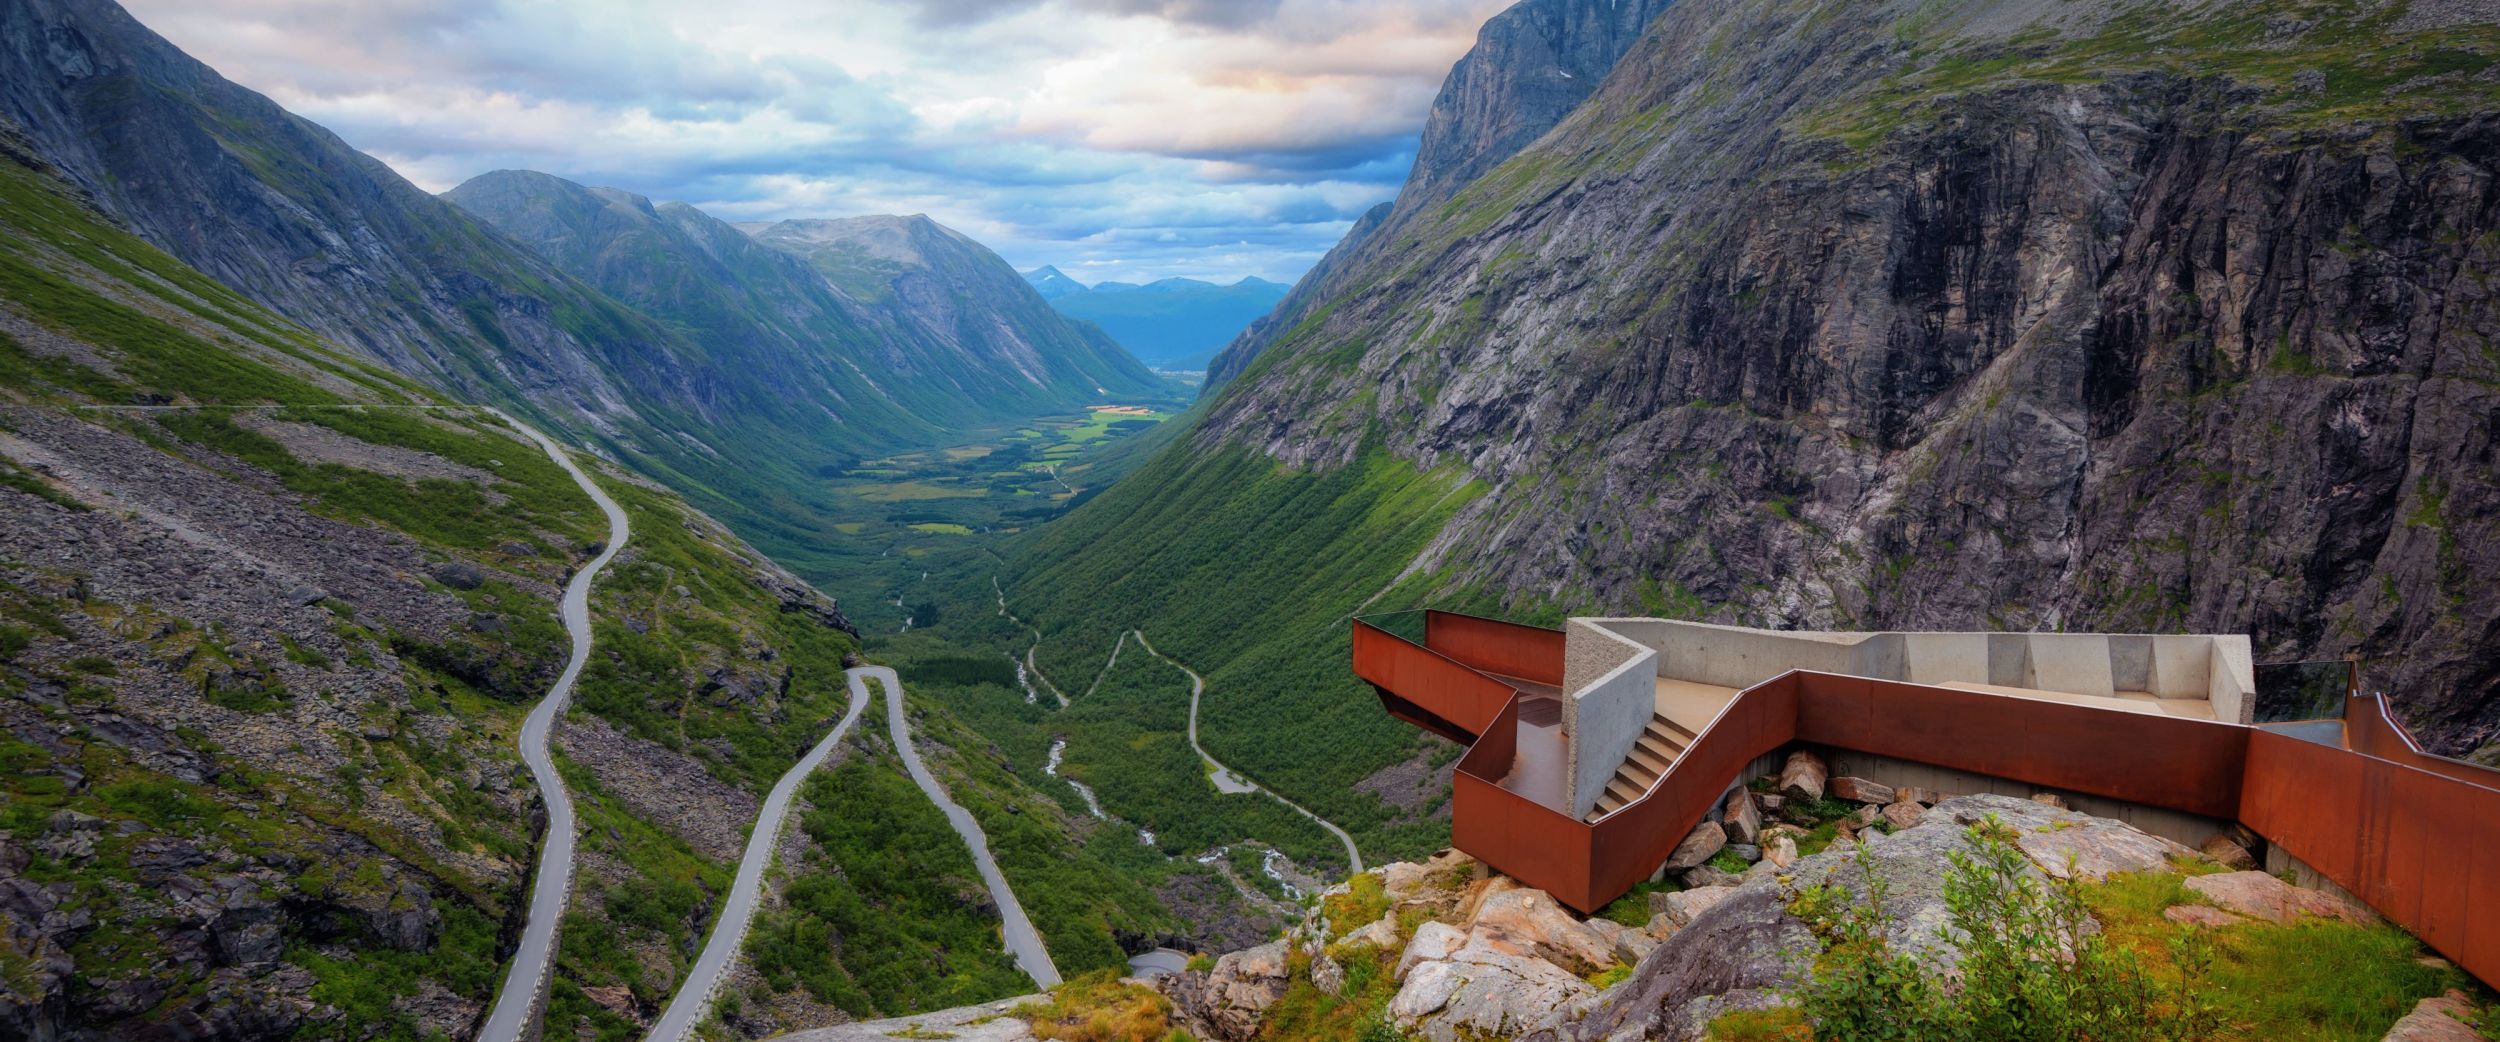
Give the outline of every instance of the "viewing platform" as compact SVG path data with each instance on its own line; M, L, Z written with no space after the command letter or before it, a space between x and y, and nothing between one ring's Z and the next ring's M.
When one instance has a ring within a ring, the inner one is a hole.
M1656 619L1576 618L1555 630L1430 610L1353 621L1353 672L1372 684L1389 714L1467 746L1453 775L1452 842L1458 849L1586 914L1658 874L1688 835L1718 826L1718 809L1732 789L1771 772L1791 747L1817 748L1868 780L1954 792L2057 793L2081 810L2190 844L2237 824L2263 838L2269 871L2293 871L2340 886L2485 981L2500 980L2500 772L2422 752L2378 696L2360 692L2356 667L2332 662L2331 714L2257 725L2258 692L2245 636L2028 633L1845 633L1773 631Z

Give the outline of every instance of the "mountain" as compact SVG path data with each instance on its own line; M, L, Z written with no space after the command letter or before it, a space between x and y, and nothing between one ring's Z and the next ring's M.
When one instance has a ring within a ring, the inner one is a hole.
M1186 429L1126 479L1016 547L1001 585L1047 638L1040 663L1055 674L1098 660L1128 626L1208 674L1203 741L1214 755L1346 827L1385 857L1430 841L1420 815L1373 797L1434 761L1384 723L1344 666L1347 615L1431 605L1548 622L1567 612L1651 614L1774 627L2249 632L2264 663L2358 655L2420 736L2460 755L2500 739L2500 363L2487 334L2500 318L2480 276L2500 261L2500 208L2482 187L2500 139L2500 27L2450 7L1988 1L1958 4L1692 0L1667 8L1589 99L1522 151L1438 201L1400 205L1310 279Z
M1055 300L1066 295L1085 292L1088 288L1050 265L1020 273L1030 285L1047 300Z
M756 242L809 263L820 276L858 305L870 329L893 340L914 345L915 359L896 358L899 378L949 382L966 393L1003 397L992 406L1035 409L1076 404L1061 388L1071 387L1090 392L1095 402L1159 387L1160 380L1099 330L1065 320L1001 258L971 238L920 215L782 221L752 231ZM993 373L1007 375L1004 381L975 382Z
M793 400L827 406L843 426L838 440L862 450L924 443L937 432L1098 403L1106 392L1133 393L1153 388L1156 379L1098 338L1032 308L1025 292L1000 293L991 268L1003 263L959 234L937 230L949 248L930 252L928 264L949 269L934 276L972 289L960 295L932 298L927 315L893 304L894 287L853 282L839 285L767 229L754 236L682 203L661 204L615 189L592 189L539 172L504 171L478 176L444 197L599 290L681 330L692 341L752 358L758 383L780 388ZM953 332L967 326L993 329L991 335L965 340Z
M0 132L0 763L0 1036L29 1039L470 1037L482 1017L523 921L543 808L514 747L524 717L565 668L569 646L555 613L560 590L608 536L602 513L548 453L500 418L388 371L185 266L100 214L22 137ZM632 537L591 594L598 640L555 744L587 829L548 1009L563 1025L614 1031L633 1022L584 996L666 993L687 966L760 795L844 705L838 672L857 643L840 609L674 496L577 454L632 519Z
M1096 324L1136 356L1151 365L1172 370L1203 369L1216 353L1253 321L1268 314L1287 293L1287 286L1250 276L1226 286L1185 278L1171 278L1141 285L1105 281L1089 289L1048 267L1024 275L1061 314Z
M1556 127L1594 92L1657 16L1676 0L1522 0L1492 17L1479 31L1477 42L1455 65L1439 91L1423 129L1413 170L1395 202L1377 205L1358 220L1344 240L1303 277L1283 304L1241 333L1210 365L1210 385L1230 380L1262 350L1327 302L1355 291L1341 276L1357 263L1380 264L1377 254L1395 236L1376 233L1402 226Z
M1019 410L1062 409L1157 385L1152 375L1102 337L1061 321L995 258L966 241L956 261L984 264L974 295L937 301L925 316L887 293L844 315L793 272L695 215L640 212L629 202L590 212L578 200L528 230L553 235L576 219L592 238L555 251L582 274L519 243L259 95L222 79L103 0L30 0L0 6L0 113L107 215L184 262L347 349L470 401L491 402L580 438L685 491L770 546L829 537L828 508L812 483L900 440ZM654 259L601 249L604 234L667 244ZM590 284L587 274L652 307L647 314Z

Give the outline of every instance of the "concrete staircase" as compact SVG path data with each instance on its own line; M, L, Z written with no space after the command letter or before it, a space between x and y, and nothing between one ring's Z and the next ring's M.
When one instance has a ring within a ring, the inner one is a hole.
M1654 713L1633 749L1616 771L1586 820L1592 822L1638 798L1648 790L1695 738L1695 733L1661 713Z

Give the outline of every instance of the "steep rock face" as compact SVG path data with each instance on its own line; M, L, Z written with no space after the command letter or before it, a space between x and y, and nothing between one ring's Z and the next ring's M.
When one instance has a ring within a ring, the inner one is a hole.
M1440 201L1544 135L1594 93L1651 22L1675 0L1524 0L1492 17L1480 31L1476 45L1456 63L1437 96L1421 138L1414 170L1399 199L1401 207L1418 208Z
M833 286L858 303L869 326L894 341L919 345L917 357L894 357L901 378L953 385L968 393L1022 393L1072 384L1097 395L1132 393L1155 386L1158 378L1097 328L1063 318L1011 266L981 244L926 217L915 215L784 221L754 231L756 242L807 261ZM995 371L1010 375L992 387L979 375Z
M1651 22L1675 0L1523 0L1487 21L1474 47L1456 63L1440 90L1423 131L1414 168L1398 199L1366 214L1338 247L1306 276L1274 315L1250 328L1212 364L1211 379L1220 382L1238 374L1254 356L1340 289L1333 276L1354 265L1372 243L1371 234L1383 226L1396 224L1440 202L1554 128L1596 90Z
M2305 21L2258 3L2174 18L2144 4L1969 4L1943 16L1907 4L1822 5L1793 0L1692 0L1669 10L1597 95L1551 135L1441 204L1383 226L1331 280L1335 288L1214 402L1196 448L1232 442L1305 466L1336 466L1373 438L1421 467L1460 465L1495 489L1462 512L1417 570L1509 600L1808 627L2179 629L2252 632L2263 662L2361 653L2419 728L2451 751L2489 742L2500 723L2500 584L2499 391L2490 272L2500 265L2494 27L2449 23L2406 34L2395 5ZM2362 30L2390 33L2384 51L2347 45Z

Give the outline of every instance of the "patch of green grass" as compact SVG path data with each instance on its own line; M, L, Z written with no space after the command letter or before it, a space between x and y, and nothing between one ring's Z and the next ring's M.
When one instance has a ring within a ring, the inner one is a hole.
M1628 927L1645 927L1653 917L1650 908L1649 896L1654 893L1672 893L1682 889L1675 881L1643 881L1598 911L1598 916Z
M1343 936L1379 920L1386 914L1391 904L1381 877L1368 872L1351 875L1344 892L1329 895L1322 901L1322 914L1328 922L1333 935Z
M2327 920L2305 919L2287 925L2253 922L2206 930L2214 951L2203 993L2230 1026L2221 1037L2249 1042L2317 1042L2378 1039L2421 999L2471 984L2456 969L2421 962L2427 953L2416 939L2391 925L2362 926ZM2143 958L2156 976L2172 972L2172 942L2187 929L2162 918L2162 910L2177 904L2205 904L2176 872L2112 874L2105 882L2081 886L2081 895L2110 938Z

